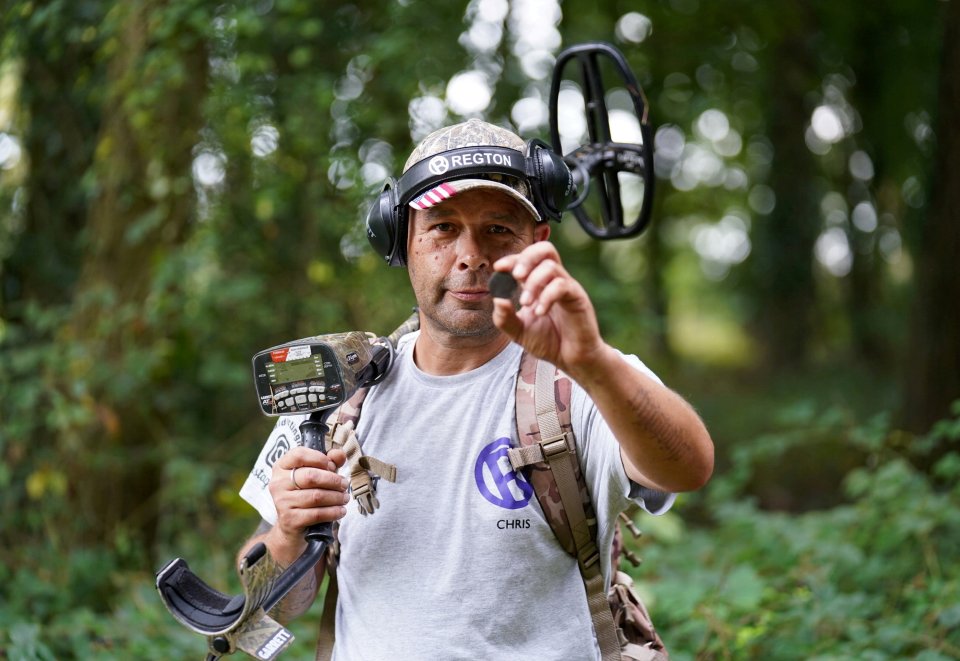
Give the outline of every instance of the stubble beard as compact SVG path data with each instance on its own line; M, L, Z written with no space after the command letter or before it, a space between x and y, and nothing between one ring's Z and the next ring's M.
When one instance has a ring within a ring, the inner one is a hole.
M435 290L431 304L421 306L421 312L436 329L452 338L472 338L479 339L496 337L500 332L493 322L493 308L492 299L488 298L474 306L456 300L447 293L456 288L446 282Z

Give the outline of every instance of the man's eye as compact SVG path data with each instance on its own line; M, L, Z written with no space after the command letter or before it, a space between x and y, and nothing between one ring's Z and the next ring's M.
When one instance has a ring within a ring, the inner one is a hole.
M507 227L500 225L495 225L490 227L489 232L493 234L504 234L510 231Z
M448 223L437 223L433 225L433 230L441 232L447 232L452 230L452 224Z

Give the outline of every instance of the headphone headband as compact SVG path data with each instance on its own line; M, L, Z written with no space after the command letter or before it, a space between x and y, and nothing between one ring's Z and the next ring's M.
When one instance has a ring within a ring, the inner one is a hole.
M526 172L527 160L524 154L512 148L489 146L476 146L456 148L439 153L414 164L400 177L396 187L398 204L402 207L417 195L439 183L469 177L473 175L501 174L525 180L533 173Z

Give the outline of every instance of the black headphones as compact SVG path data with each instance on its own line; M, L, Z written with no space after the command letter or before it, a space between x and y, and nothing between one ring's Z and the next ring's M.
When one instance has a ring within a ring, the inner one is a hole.
M554 152L541 140L535 139L528 142L525 154L511 148L492 146L475 146L456 148L430 156L412 165L399 179L389 178L368 212L366 223L367 237L372 247L390 266L404 266L406 262L406 250L409 202L422 193L443 182L492 174L506 175L528 182L532 192L532 202L543 220L560 220L561 215L574 199L576 192L573 175L561 156Z

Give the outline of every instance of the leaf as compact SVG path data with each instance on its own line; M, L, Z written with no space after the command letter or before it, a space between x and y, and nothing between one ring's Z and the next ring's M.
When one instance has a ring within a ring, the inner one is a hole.
M943 610L938 616L937 620L940 625L947 629L953 629L960 626L960 604L957 604Z
M739 565L732 570L725 580L722 592L723 597L727 603L743 611L753 611L759 606L763 598L765 587L764 581L754 568L749 565Z
M32 623L17 623L12 626L9 634L12 645L8 652L10 661L55 661L55 657L48 647L40 639L40 626Z

